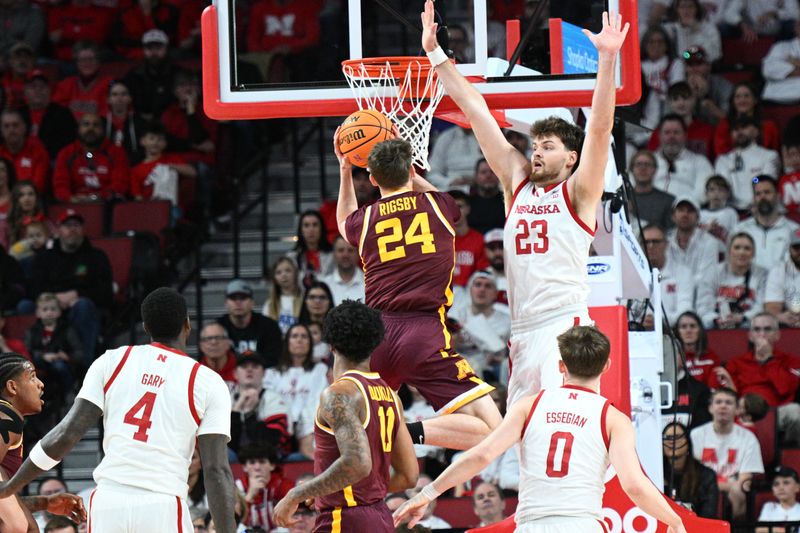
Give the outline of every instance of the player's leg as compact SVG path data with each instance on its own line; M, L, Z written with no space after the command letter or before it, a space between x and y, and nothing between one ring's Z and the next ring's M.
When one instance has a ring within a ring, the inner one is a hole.
M494 401L489 394L485 394L449 414L423 421L423 425L426 444L460 450L466 450L476 445L501 423L502 417Z
M509 357L510 373L508 386L507 407L511 406L522 397L537 393L541 388L541 368L543 361L540 357L541 353L538 349L534 349L537 338L535 331L513 334L510 342Z

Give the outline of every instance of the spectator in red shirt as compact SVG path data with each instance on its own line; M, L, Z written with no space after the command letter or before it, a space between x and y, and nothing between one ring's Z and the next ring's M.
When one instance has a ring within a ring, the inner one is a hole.
M756 393L762 396L771 407L777 407L778 426L784 435L785 443L800 444L800 406L794 401L798 386L798 358L773 348L780 337L779 323L771 313L763 312L758 314L752 319L749 333L750 351L729 361L724 368L717 369L717 376L722 386L732 388L741 394Z
M6 94L6 105L9 107L18 107L24 104L23 90L27 74L34 68L36 59L33 48L25 42L19 42L10 49L8 55L8 62L6 71L2 78L2 84Z
M169 36L158 28L147 32L142 36L141 43L144 61L129 72L124 79L126 85L131 93L134 108L145 120L151 120L159 118L166 108L174 101L173 88L175 75L179 70L168 58Z
M0 113L0 134L2 134L2 144L0 144L0 156L10 160L14 163L16 179L32 181L41 195L47 191L50 158L44 146L37 138L28 135L28 128L22 111L8 108Z
M51 86L44 72L38 69L33 69L28 75L24 90L25 101L26 105L23 109L27 116L27 121L30 126L30 135L37 137L44 145L51 159L55 159L60 150L75 139L77 124L70 110L61 105L51 101Z
M794 220L800 222L800 134L797 132L790 132L787 127L785 138L783 140L782 155L785 174L779 179L779 189L781 200L787 211L787 215Z
M108 112L105 119L106 137L116 146L125 151L131 164L138 163L142 158L142 150L138 140L145 126L145 121L134 110L130 91L125 82L117 80L110 84L108 99Z
M151 30L158 29L170 36L175 37L178 20L178 12L174 6L163 3L158 0L138 0L135 4L122 12L119 18L114 32L115 48L123 56L130 59L139 59L143 57L143 53L140 43L144 35Z
M716 368L720 368L720 359L714 352L709 349L706 331L699 316L690 310L681 314L675 322L674 332L685 354L685 365L690 377L706 385L710 388L718 388L720 384L717 378Z
M199 81L196 75L187 71L176 72L174 79L174 91L175 101L167 107L161 116L161 121L164 125L167 133L170 149L181 154L188 160L194 162L201 162L211 166L215 160L217 128L217 123L206 116L203 110Z
M200 330L199 339L200 363L210 368L219 374L231 390L236 383L235 371L237 364L237 360L236 355L232 348L232 343L225 328L216 321L210 321Z
M284 478L275 448L269 445L249 445L239 452L239 459L246 475L245 479L236 480L237 487L245 493L245 500L249 508L245 525L251 527L259 526L266 531L272 531L275 527L272 514L274 506L293 488L294 484L291 480Z
M680 81L670 86L667 95L667 100L670 112L680 115L687 126L687 149L707 157L710 161L714 161L714 127L694 116L697 100L689 84L684 81ZM660 146L660 129L655 129L651 135L647 148L654 153Z
M100 45L105 44L110 34L114 20L114 11L107 7L98 5L90 0L71 0L60 5L52 6L48 9L48 32L50 41L53 45L53 52L56 58L63 61L71 61L73 57L73 47L77 42L85 40L94 42Z
M177 30L177 37L176 41L179 49L184 54L191 56L199 56L201 51L201 36L200 23L202 12L211 2L207 0L198 1L196 0L186 4L180 11Z
M447 191L455 200L461 211L461 216L456 223L455 251L456 255L455 268L453 275L453 286L465 287L471 275L478 270L483 270L489 267L489 263L485 253L483 235L469 227L467 220L470 210L469 197L461 191L457 190Z
M60 151L56 160L53 178L53 188L56 199L62 202L83 202L127 195L129 187L129 168L127 158L123 150L115 146L105 137L102 121L97 114L87 113L79 120L77 140Z
M143 161L131 169L131 196L138 200L152 198L170 200L174 207L178 207L178 183L180 178L197 178L197 170L180 155L172 153L165 153L167 142L164 127L159 123L151 122L142 131L140 142L144 152L144 157Z
M780 151L779 130L777 124L771 119L762 119L760 95L751 84L747 82L736 83L730 98L728 115L717 124L714 135L714 151L717 156L724 154L733 149L733 142L731 126L739 116L748 116L754 118L760 126L760 132L758 144L768 149Z
M102 116L106 113L107 99L107 92L112 78L100 74L100 65L98 45L89 41L80 41L72 48L78 74L64 79L58 83L53 94L53 101L69 108L78 121L86 113L91 113Z

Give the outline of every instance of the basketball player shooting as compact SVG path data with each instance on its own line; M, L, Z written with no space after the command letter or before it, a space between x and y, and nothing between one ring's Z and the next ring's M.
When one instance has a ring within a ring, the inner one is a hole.
M294 523L291 517L301 502L314 497L318 513L314 530L334 533L364 531L389 533L394 531L391 514L384 501L386 494L411 488L416 484L419 472L413 445L403 421L402 403L378 373L370 372L370 355L383 338L384 328L380 313L359 302L346 300L328 314L324 323L323 337L334 353L333 384L323 391L315 418L315 478L293 488L275 507L275 518L277 525L288 526Z
M423 26L422 45L449 95L468 118L483 153L503 186L507 216L504 232L505 261L512 326L509 357L512 371L509 384L508 401L510 406L524 395L559 386L562 378L558 371L556 336L575 324L590 324L587 303L588 290L586 263L596 227L596 211L602 195L615 107L615 62L630 25L622 25L621 17L604 13L602 31L598 34L583 30L599 52L598 69L592 101L592 113L585 134L579 127L554 117L538 121L531 126L533 154L530 162L507 142L482 96L458 71L437 44L433 0L428 0L421 16Z
M195 445L199 447L210 511L218 533L236 532L234 517L234 486L225 446L230 438L230 396L227 387L218 374L198 363L184 353L191 328L184 297L171 288L158 288L142 301L141 310L145 332L153 339L150 345L127 346L107 351L91 365L73 406L62 421L33 447L27 459L9 481L0 483L0 499L13 494L40 475L56 466L102 415L105 432L103 443L104 457L93 474L98 486L89 499L89 530L107 533L136 533L193 530L186 501L188 471Z
M495 459L516 443L520 443L520 468L519 501L515 517L517 533L603 533L607 531L601 515L604 479L609 463L614 467L623 489L639 508L669 526L669 533L686 533L681 520L664 497L642 471L635 448L635 431L629 418L611 405L609 400L599 395L600 377L609 367L610 343L605 335L592 326L575 326L558 336L557 341L563 359L558 362L559 371L563 376L563 386L544 390L534 396L526 395L511 407L501 425L479 444L466 452L436 479L394 513L395 525L411 516L411 528L421 519L428 504L442 493L478 474Z
M334 149L340 164L340 188L337 209L338 228L345 240L357 248L364 264L366 305L381 311L386 330L385 338L372 355L371 366L395 391L404 383L415 386L441 416L407 425L415 444L428 444L456 449L466 449L477 443L502 421L499 411L488 394L493 388L475 375L468 362L452 348L450 335L445 325L446 312L452 304L453 294L451 287L455 260L455 223L460 216L460 209L450 195L442 193L414 172L412 148L407 141L398 138L376 143L369 153L368 160L371 182L379 188L382 197L372 205L358 208L352 182L352 164L339 148L337 131L334 137Z

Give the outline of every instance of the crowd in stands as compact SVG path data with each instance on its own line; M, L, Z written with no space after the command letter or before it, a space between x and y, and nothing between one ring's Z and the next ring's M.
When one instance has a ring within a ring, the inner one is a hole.
M800 328L800 119L800 21L798 0L643 0L639 2L643 87L641 122L649 131L632 130L628 137L628 212L652 266L660 270L665 317L679 345L675 410L664 413L665 492L703 516L772 520L800 519L795 497L800 488L797 472L782 462L781 450L800 446L799 355L779 349L780 336ZM0 349L29 355L43 377L50 412L47 421L32 424L38 435L50 427L74 395L76 384L102 348L101 333L118 300L108 254L91 242L107 230L117 205L154 199L170 203L169 226L186 220L202 224L215 210L212 191L222 165L221 126L204 115L199 80L200 12L209 2L171 0L0 0L0 237L0 310L4 314L34 314L36 319L22 338L0 337ZM232 398L230 457L235 465L242 523L254 530L272 531L272 506L297 482L313 453L313 431L317 399L330 378L331 353L321 338L321 324L329 310L346 299L364 299L364 276L356 249L337 234L336 201L323 199L319 209L299 214L295 248L265 273L268 298L259 303L248 280L231 279L225 294L226 314L200 326L197 347L201 363L217 371L229 386ZM496 399L503 412L510 328L503 260L504 204L498 181L468 128L435 126L427 179L453 196L463 215L456 228L455 300L446 320L455 346L484 379L496 384ZM336 66L319 48L321 36L332 29L333 1L253 0L248 14L240 13L241 79L297 81L307 75L301 65ZM477 526L501 521L519 483L518 458L511 451L454 494L471 496ZM196 531L210 531L199 457L189 469L189 490ZM710 339L717 330L744 331L750 344L739 353L721 353ZM402 390L408 422L432 416L434 411L414 389ZM418 446L417 454L431 476L453 457L449 450ZM359 207L379 197L366 172L354 169L353 181ZM490 2L499 21L528 13L527 1ZM774 466L770 482L776 500L757 512L751 501ZM653 329L653 313L645 305L631 305L631 327ZM749 46L764 48L763 64L746 66L730 53ZM101 204L100 233L94 233L83 206ZM301 508L295 532L312 530L314 509ZM506 137L518 150L530 156L530 139L511 130ZM422 525L432 529L449 526L432 505ZM43 514L37 517L44 531L71 527ZM38 491L67 490L62 480L43 480ZM415 493L389 496L393 508ZM417 492L431 479L421 475Z

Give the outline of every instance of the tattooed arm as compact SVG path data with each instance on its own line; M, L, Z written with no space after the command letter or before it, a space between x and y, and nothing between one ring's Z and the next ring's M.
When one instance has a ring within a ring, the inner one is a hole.
M334 493L358 482L371 472L372 466L369 442L361 421L366 415L363 397L354 384L348 381L341 381L332 385L322 393L318 418L333 429L340 455L326 471L313 479L293 488L276 507L274 515L277 524L284 527L290 525L292 517L299 503L309 499Z
M94 404L78 397L66 417L41 440L42 447L46 454L53 459L60 461L74 446L83 436L89 428L95 426L103 411ZM44 472L27 458L16 474L8 481L0 484L0 499L17 492Z

